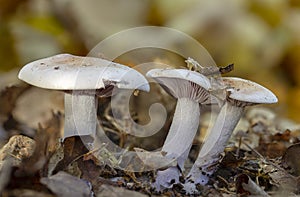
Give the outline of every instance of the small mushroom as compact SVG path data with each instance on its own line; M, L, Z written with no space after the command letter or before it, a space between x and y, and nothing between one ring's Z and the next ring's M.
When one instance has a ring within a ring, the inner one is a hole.
M110 95L115 87L125 89L137 89L145 91L149 91L149 86L145 77L138 72L126 66L102 59L91 57L84 57L67 54L61 54L34 61L24 66L20 71L18 77L22 80L34 86L47 89L59 90L65 92L65 125L63 139L67 137L79 135L80 136L89 136L94 137L96 131L97 119L97 101L96 96L103 96Z
M190 182L194 185L199 183L203 185L207 184L209 180L209 176L213 174L215 171L221 154L224 150L227 143L233 131L240 119L246 106L250 106L258 104L266 104L275 103L278 101L276 96L272 92L266 88L254 82L247 80L239 78L231 77L224 77L223 80L225 86L227 86L227 97L225 103L222 107L215 122L208 135L204 143L192 168L187 177L188 177L187 185L191 186Z
M184 168L184 163L188 156L194 138L199 126L200 110L199 103L202 104L209 101L210 95L208 91L211 87L209 80L202 74L190 70L182 69L152 69L147 74L147 76L152 78L158 82L166 91L177 99L177 103L172 123L168 134L162 148L162 153L164 153L166 158L172 160L177 159L177 166L172 166L162 171L158 171L156 181L154 184L155 189L159 191L161 187L168 188L174 184L179 182L179 177Z

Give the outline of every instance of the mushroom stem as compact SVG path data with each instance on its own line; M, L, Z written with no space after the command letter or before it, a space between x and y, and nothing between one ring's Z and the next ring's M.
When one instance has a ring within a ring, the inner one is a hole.
M199 153L197 158L188 175L188 180L193 182L195 184L199 183L203 185L207 184L209 180L209 176L213 174L215 171L221 154L224 150L229 139L233 131L240 119L244 111L244 107L236 106L227 101L222 108L219 114L204 143Z
M187 158L194 138L198 129L199 123L200 112L199 103L189 98L178 98L173 120L168 134L164 144L162 148L162 151L167 153L166 157L174 158L175 157L177 158L178 166L183 170L184 163Z
M95 92L91 90L86 91L75 91L71 94L65 93L65 122L63 140L68 137L75 136L89 136L94 137L96 132L97 118L97 100L95 96Z
M200 113L199 103L191 99L187 98L179 98L176 107L173 120L168 134L164 144L161 151L166 152L165 158L166 157L171 160L176 159L178 167L172 166L162 171L158 171L156 179L154 186L158 192L160 191L162 186L165 188L169 188L174 184L178 183L181 172L184 168L184 163L188 156L194 138L198 129Z

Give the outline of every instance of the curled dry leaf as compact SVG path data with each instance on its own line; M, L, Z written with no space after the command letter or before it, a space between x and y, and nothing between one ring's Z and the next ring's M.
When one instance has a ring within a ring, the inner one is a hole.
M269 196L262 188L253 181L251 179L248 175L244 174L239 174L236 179L236 183L237 193L241 195L251 195L260 196Z

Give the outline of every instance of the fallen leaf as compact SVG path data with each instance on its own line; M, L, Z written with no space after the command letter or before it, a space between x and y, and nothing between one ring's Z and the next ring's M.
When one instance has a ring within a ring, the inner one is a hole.
M48 161L54 152L56 150L59 137L60 137L61 115L60 113L54 114L53 112L53 117L43 126L39 125L39 128L34 138L36 142L36 147L34 152L31 157L25 159L22 163L19 173L25 174L30 175L28 174L33 174L40 170L42 170L42 176L47 176L47 170L46 165Z
M17 99L31 86L23 84L22 85L14 86L9 86L2 90L1 89L0 96L0 137L5 138L7 134L5 131L9 130L13 128L17 128L18 124L14 121L12 121L13 119L12 113L16 105ZM14 124L8 124L12 122L14 122Z
M12 137L11 137L7 143L0 149L0 170L2 169L2 165L6 160L11 159L12 159L12 165L16 167L21 165L22 160L23 160L32 156L34 152L36 145L35 141L32 139L28 137L20 135L16 135Z
M70 197L68 196L77 197L87 197L91 196L92 190L91 192L91 187L88 182L61 171L56 174L47 178L45 177L40 179L41 183L45 185L54 193L58 196L63 197Z
M282 156L286 149L285 143L281 141L277 141L279 142L264 143L260 143L259 147L257 148L258 152L265 156L269 158L276 158Z
M244 174L241 174L237 176L236 181L237 194L242 195L246 195L246 196L250 195L263 196L269 196L262 188L253 181L251 179L248 175Z
M62 171L66 169L72 162L76 162L77 159L79 159L85 155L88 151L88 150L82 142L80 138L81 137L75 136L74 137L70 137L65 139L63 143L64 158L60 161L59 161L54 170L53 173L57 173L58 171Z
M290 145L292 146L288 147L284 154L282 158L282 162L283 166L290 169L289 172L292 172L290 173L296 176L299 176L300 174L300 143L296 143L298 144Z
M0 96L0 106L1 104L0 110L0 114L2 115L9 116L12 112L15 107L16 101L20 96L21 95L31 86L27 85L20 85L18 86L10 86L1 91Z
M55 197L55 195L42 192L28 189L13 189L15 190L4 191L2 194L3 197L13 196L24 197L32 197L30 196L39 197Z
M104 184L102 186L95 191L95 196L98 197L123 197L127 196L134 197L146 197L147 195L134 191L131 191L121 187L116 187Z
M289 192L293 192L295 193L299 192L299 188L300 182L297 178L289 174L288 172L276 169L271 172L268 173L272 180L271 183L272 185L276 185L279 189L279 191Z

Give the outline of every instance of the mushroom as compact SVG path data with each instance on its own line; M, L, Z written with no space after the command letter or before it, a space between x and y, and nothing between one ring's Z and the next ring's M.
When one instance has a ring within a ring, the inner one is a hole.
M147 81L143 75L136 71L126 66L102 59L91 57L84 57L67 54L54 55L54 56L34 61L24 66L20 71L18 77L22 80L34 86L42 88L64 91L65 93L65 122L63 139L72 136L95 136L97 121L97 101L96 96L104 96L112 94L114 87L125 89L137 89L147 91L149 91L149 86Z
M177 166L168 167L166 170L158 171L156 181L153 185L157 191L161 190L161 186L164 188L170 188L175 183L179 183L179 177L184 168L184 163L188 156L193 140L198 129L199 124L200 110L199 103L202 104L209 101L210 95L208 90L211 88L210 81L202 74L190 70L182 69L151 69L146 75L147 77L151 77L161 85L166 91L177 99L177 103L172 123L168 134L162 148L162 154L171 161L172 160L177 159Z
M246 106L250 106L258 104L266 104L275 103L278 101L276 96L272 92L266 88L254 82L247 80L239 78L233 77L222 77L223 81L225 86L226 86L227 96L226 100L219 113L216 120L207 137L199 153L197 158L188 175L188 180L185 186L190 185L194 185L199 183L203 185L207 184L209 180L209 176L213 174L215 171L221 154L224 150L227 143L233 131L240 119Z

